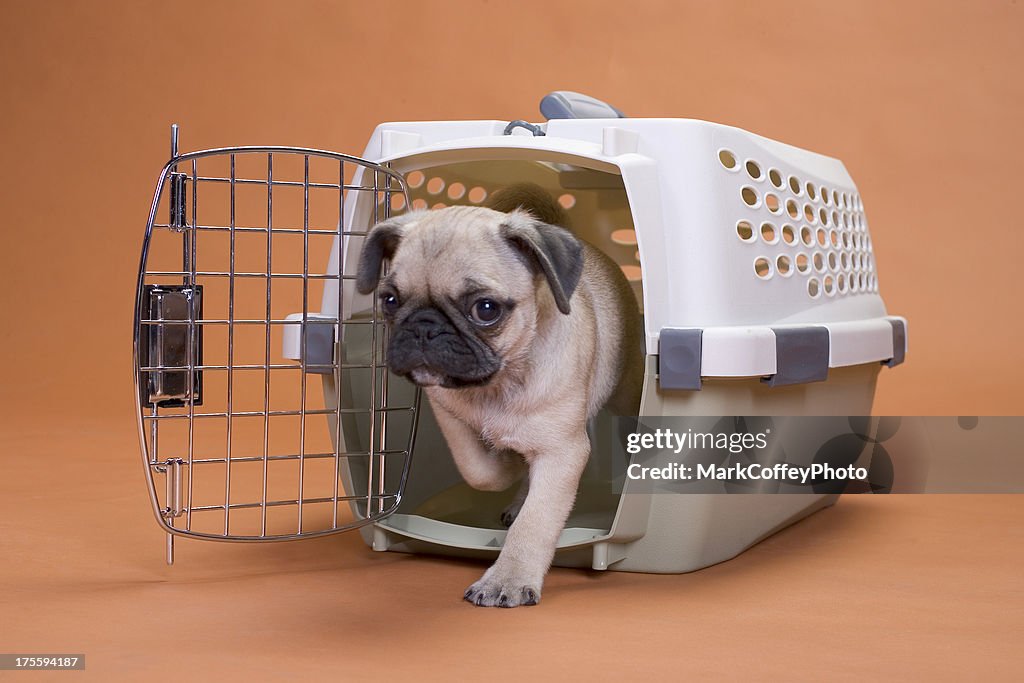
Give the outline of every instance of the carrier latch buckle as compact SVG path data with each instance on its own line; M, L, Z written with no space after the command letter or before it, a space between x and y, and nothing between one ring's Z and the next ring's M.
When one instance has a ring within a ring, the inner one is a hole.
M145 285L142 314L146 319L141 321L140 330L140 385L144 403L170 407L202 404L202 373L196 367L202 365L202 326L196 323L202 316L202 286L168 285ZM190 367L192 371L191 381L189 375Z

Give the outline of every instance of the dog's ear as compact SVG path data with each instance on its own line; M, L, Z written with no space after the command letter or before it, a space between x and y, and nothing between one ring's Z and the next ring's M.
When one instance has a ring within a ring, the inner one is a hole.
M526 212L517 210L510 213L500 226L500 235L526 257L527 261L535 271L543 274L548 283L559 311L565 314L570 314L570 299L582 275L584 260L582 243L570 232L563 228L538 221Z
M379 280L383 261L393 256L404 234L415 222L419 217L415 211L380 222L371 229L365 239L358 263L356 279L356 290L362 294L367 294L373 291Z

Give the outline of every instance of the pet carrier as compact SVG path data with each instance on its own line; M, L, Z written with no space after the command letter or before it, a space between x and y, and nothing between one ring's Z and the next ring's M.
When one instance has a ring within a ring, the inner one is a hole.
M506 537L499 517L513 495L473 491L461 480L429 408L414 385L387 372L383 358L387 332L371 295L360 295L351 287L363 237L375 222L405 210L481 204L491 192L514 182L531 181L549 190L569 213L575 233L612 256L632 284L643 316L647 359L640 416L869 415L879 368L904 361L906 321L887 314L879 292L870 232L856 187L841 162L730 127L686 119L628 119L607 105L570 93L554 93L541 103L548 122L464 121L381 124L360 157L288 147L237 147L178 154L176 127L171 157L160 174L143 242L135 318L135 375L142 454L155 516L167 534L169 563L175 536L235 541L290 540L358 528L372 549L491 557ZM651 572L688 572L732 557L762 538L835 500L836 494L742 495L650 493L626 481L621 492L612 491L607 462L593 458L581 481L577 504L560 538L554 564Z

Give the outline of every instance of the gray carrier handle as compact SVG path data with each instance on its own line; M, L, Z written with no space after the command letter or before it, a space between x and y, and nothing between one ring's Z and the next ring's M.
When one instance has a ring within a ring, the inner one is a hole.
M625 114L614 106L590 96L572 91L554 91L543 97L540 103L540 111L547 120L558 119L593 119L626 118Z

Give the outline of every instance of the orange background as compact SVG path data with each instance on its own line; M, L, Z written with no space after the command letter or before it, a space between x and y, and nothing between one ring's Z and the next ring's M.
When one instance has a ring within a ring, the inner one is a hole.
M168 124L182 124L182 151L225 145L276 144L318 147L359 154L376 123L391 120L538 119L537 102L546 91L571 88L605 99L633 116L688 116L729 124L842 159L859 186L871 225L882 292L890 312L909 318L908 363L882 372L875 412L883 414L1020 414L1024 412L1019 215L1024 104L1024 9L1019 2L696 2L520 0L516 2L0 1L0 220L3 226L0 352L4 368L0 388L0 609L6 625L0 648L92 652L93 672L147 674L160 664L153 647L175 636L194 656L173 663L198 676L269 675L275 665L308 675L368 674L371 664L421 677L470 664L493 670L507 654L534 674L573 677L621 644L622 657L595 672L625 676L661 661L676 675L756 674L815 679L884 673L910 679L927 667L953 678L1019 670L1021 511L1016 497L861 497L815 516L726 564L682 578L553 571L540 609L511 614L474 610L456 598L482 568L471 563L370 554L354 537L259 548L182 542L178 568L162 568L162 537L151 521L138 462L131 379L131 319L139 247L156 174L168 156ZM363 629L396 634L396 646L373 649ZM220 646L240 628L251 638Z
M575 89L611 101L632 116L685 116L726 123L842 159L857 182L871 223L882 291L890 312L909 318L910 351L905 366L882 373L876 409L880 414L1021 414L1024 410L1024 366L1019 353L1024 282L1018 270L1023 244L1017 218L1024 112L1024 13L1017 3L847 2L824 3L524 2L3 2L0 192L5 226L2 355L6 362L3 413L37 414L60 405L131 428L130 324L139 246L156 173L168 156L170 122L182 124L182 151L234 144L289 144L360 154L375 124L389 120L538 119L537 101L548 90Z

